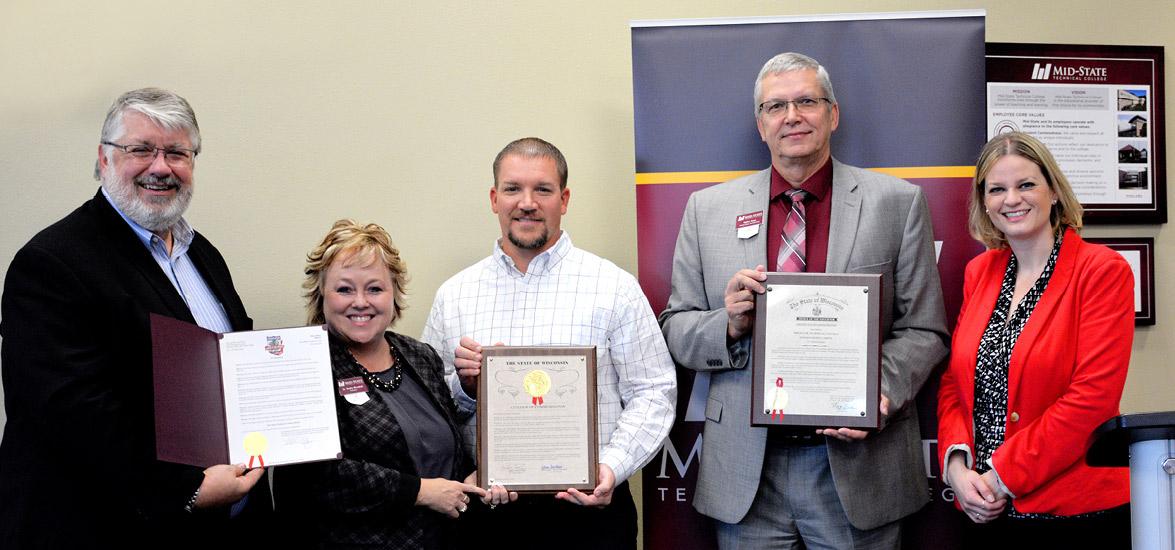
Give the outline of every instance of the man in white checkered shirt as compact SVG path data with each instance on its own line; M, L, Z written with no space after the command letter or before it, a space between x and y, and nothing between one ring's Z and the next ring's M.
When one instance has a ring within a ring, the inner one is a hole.
M599 449L598 486L589 494L572 488L552 496L524 496L516 503L469 515L484 520L487 532L511 535L511 547L548 546L579 548L636 548L636 512L626 480L658 453L674 419L676 396L676 374L654 314L634 277L608 261L573 246L570 236L559 227L568 205L567 170L563 154L551 144L538 138L524 138L508 144L494 160L494 185L490 191L491 205L501 224L502 236L491 255L446 281L438 291L422 337L443 357L454 396L462 408L474 407L481 356L481 345L593 345L597 347L597 397Z

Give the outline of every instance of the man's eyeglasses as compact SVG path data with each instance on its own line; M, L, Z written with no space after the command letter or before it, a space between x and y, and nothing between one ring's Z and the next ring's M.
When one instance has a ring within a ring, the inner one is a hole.
M140 144L132 144L126 145L103 141L101 144L117 148L134 160L140 162L149 162L154 160L158 152L162 152L165 162L169 165L183 167L190 166L197 153L195 150L175 147L163 148Z
M791 101L785 100L769 100L762 103L758 106L758 113L773 117L781 116L787 112L790 105L794 105L798 112L803 113L813 113L820 105L821 101L828 102L830 105L832 101L824 97L802 97Z

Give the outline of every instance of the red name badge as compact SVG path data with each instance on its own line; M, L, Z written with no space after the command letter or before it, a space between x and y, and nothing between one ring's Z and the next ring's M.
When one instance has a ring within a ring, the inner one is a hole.
M741 214L736 217L736 229L740 229L744 227L754 226L762 224L764 216L763 211L757 211L757 212Z
M743 239L747 239L758 234L764 219L764 211L757 211L757 212L741 214L736 217L736 233L738 238Z
M368 392L369 390L363 378L361 377L353 377L340 380L337 381L339 395L344 397L351 394L362 393Z

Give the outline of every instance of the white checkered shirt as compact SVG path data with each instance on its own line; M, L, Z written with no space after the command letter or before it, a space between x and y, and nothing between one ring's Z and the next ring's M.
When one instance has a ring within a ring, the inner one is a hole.
M520 272L498 244L491 255L450 278L438 290L421 339L436 349L444 362L448 382L461 408L473 407L473 401L462 390L454 368L454 352L464 335L483 345L594 345L597 349L597 379L599 462L612 468L618 485L654 457L665 439L674 420L676 397L676 372L654 314L634 277L609 261L574 247L568 234L564 231L554 245L530 262L527 273Z

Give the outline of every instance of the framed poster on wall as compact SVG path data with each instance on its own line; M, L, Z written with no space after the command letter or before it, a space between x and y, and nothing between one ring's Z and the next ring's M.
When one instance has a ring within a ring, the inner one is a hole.
M1150 224L1166 222L1164 95L1164 49L1160 46L1118 46L987 43L986 50L987 138L1006 132L1019 130L1033 135L1049 147L1085 209L1085 220L1090 223Z

